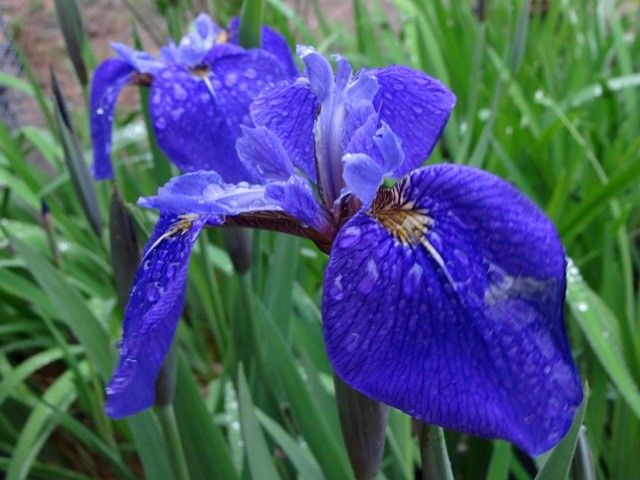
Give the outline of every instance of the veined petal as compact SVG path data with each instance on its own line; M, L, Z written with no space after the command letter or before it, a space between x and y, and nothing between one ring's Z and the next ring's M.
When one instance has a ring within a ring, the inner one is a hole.
M344 167L343 176L348 190L358 196L362 201L365 207L368 207L373 199L382 181L385 172L381 164L368 155L361 153L348 153L343 156Z
M181 65L189 67L194 67L200 64L209 50L214 46L219 36L224 31L217 26L207 14L201 13L192 23L187 34L183 36L177 48Z
M97 181L113 177L113 173L110 159L113 122L113 115L118 97L121 90L130 79L134 69L130 64L123 60L117 59L110 59L103 62L96 70L92 79L90 98L90 124L94 155L93 174Z
M278 85L264 91L253 101L250 108L252 121L257 125L266 127L279 137L293 164L314 182L316 181L316 169L314 155L314 145L313 130L318 104L317 99L306 79L300 78L293 82Z
M162 62L147 52L139 51L118 42L112 42L111 46L121 59L126 62L135 70L142 73L156 74L164 66Z
M297 46L297 52L305 65L305 73L310 82L311 88L320 102L325 101L332 93L335 87L335 83L333 71L331 66L327 59L322 55L316 52L312 47L306 46ZM344 65L341 72L345 73ZM343 59L342 64L347 63Z
M243 134L239 139L236 145L239 158L247 170L253 174L255 178L262 180L266 182L270 181L287 180L294 174L294 168L279 138L272 132L265 127L260 126L255 128L247 128L243 127Z
M215 90L218 94L218 102L225 113L230 131L234 138L238 138L241 132L240 125L250 126L249 107L252 101L265 89L279 82L289 79L274 55L260 49L250 49L235 53L216 56L210 64L211 74L211 81ZM214 47L214 50L228 50L228 44Z
M329 235L332 230L328 214L318 202L308 182L300 177L292 176L286 181L274 182L266 185L266 196L277 203L283 210L294 218L298 219L304 227L310 227L319 232Z
M141 411L153 405L155 394L154 385L161 366L171 344L183 307L187 272L190 253L200 231L207 219L193 215L173 215L163 214L160 219L148 243L141 263L136 274L125 316L119 364L106 389L107 398L106 413L113 418L121 418Z
M233 134L234 130L239 130L238 126L229 126L238 120L229 116L218 100L223 95L217 95L210 79L206 76L199 77L180 67L171 66L164 69L154 78L150 95L150 111L155 134L160 146L171 161L184 171L215 170L228 182L233 182L251 179L250 175L238 159L234 143L239 133Z
M224 183L221 178L216 172L204 171L190 173L173 178L163 187L159 189L157 197L144 197L139 200L139 205L150 208L155 208L163 212L178 214L188 213L213 217L228 216L257 211L277 211L282 210L276 201L268 199L265 194L266 186L259 184L250 184L243 182L236 184Z
M562 323L565 288L565 253L557 233L549 219L516 189L491 174L463 166L439 165L414 171L391 189L377 195L370 210L359 212L346 223L334 241L324 282L323 313L325 339L331 364L342 379L366 395L400 409L425 422L484 436L508 439L531 454L538 454L554 446L568 429L583 395Z
M283 70L289 79L293 78L299 73L292 56L290 47L287 41L281 34L267 26L263 26L262 31L262 49L275 55L281 64Z
M378 81L379 90L374 101L375 108L380 110L380 118L387 123L399 138L405 153L405 162L394 171L394 177L400 177L418 166L429 157L445 126L456 100L454 94L438 81L421 72L416 71L404 66L392 66L370 71Z

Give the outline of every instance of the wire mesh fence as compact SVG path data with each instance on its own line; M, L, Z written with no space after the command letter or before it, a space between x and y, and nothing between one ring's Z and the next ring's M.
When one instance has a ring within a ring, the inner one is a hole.
M4 75L18 76L22 76L22 67L16 51L10 31L6 22L2 6L0 6L0 73ZM20 122L19 114L21 110L20 107L24 102L24 97L14 90L9 88L0 81L0 120L11 128L17 127Z

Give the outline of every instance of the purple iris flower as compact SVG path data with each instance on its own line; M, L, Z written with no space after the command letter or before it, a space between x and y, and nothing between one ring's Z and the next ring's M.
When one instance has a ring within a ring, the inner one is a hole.
M282 36L265 26L262 30L263 49L245 49L237 45L238 20L232 21L228 30L218 27L207 14L200 14L177 46L172 40L161 49L159 58L117 43L111 45L119 56L103 62L95 72L91 87L91 132L94 149L93 173L96 179L112 178L113 174L110 157L113 115L118 95L126 84L150 85L150 113L154 130L158 143L167 156L184 172L216 168L225 180L231 182L239 181L246 174L241 167L227 169L223 167L238 164L235 143L241 132L240 125L249 124L249 106L254 97L266 87L276 82L293 78L297 73L288 45Z
M323 328L329 359L337 374L355 389L376 400L395 407L424 422L483 436L508 439L533 455L550 449L567 431L583 394L564 329L565 253L554 226L541 210L508 183L489 173L466 166L443 164L419 168L438 140L456 100L446 87L423 73L402 66L360 71L355 77L348 62L338 56L335 75L328 60L308 47L298 48L306 69L305 75L266 90L250 106L255 128L244 128L236 147L248 175L246 180L230 184L214 171L197 171L173 179L154 197L140 199L140 205L161 210L160 220L146 248L126 312L120 363L107 389L107 412L114 417L126 416L152 405L155 378L172 340L183 304L188 258L197 235L204 226L244 226L275 230L308 238L329 255L322 304ZM398 178L392 187L384 183Z

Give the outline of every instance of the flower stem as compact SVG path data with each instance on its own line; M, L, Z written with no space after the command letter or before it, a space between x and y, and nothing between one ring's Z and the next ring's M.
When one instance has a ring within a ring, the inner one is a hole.
M240 16L240 26L238 36L239 44L245 48L257 48L261 47L262 41L262 29L264 6L263 0L244 0L242 6Z
M422 478L425 480L452 480L454 479L448 454L444 434L442 428L437 426L424 424L418 424L418 437L420 445L421 460L422 466Z

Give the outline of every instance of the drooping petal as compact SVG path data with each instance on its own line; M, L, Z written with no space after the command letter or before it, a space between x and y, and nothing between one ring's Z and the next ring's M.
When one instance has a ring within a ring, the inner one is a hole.
M252 173L254 177L264 182L288 180L294 173L294 168L292 163L279 138L272 132L265 127L260 126L252 129L243 127L243 134L237 142L236 146L239 158L247 170Z
M265 185L242 182L235 184L224 183L221 177L216 172L206 171L198 171L172 178L164 187L159 189L157 196L141 198L138 203L142 206L176 214L184 213L197 214L211 217L231 215L264 210L276 211L281 210L280 206L274 201L267 198L265 194L266 190Z
M335 370L347 383L370 397L396 407L425 422L484 436L508 439L534 455L553 447L568 429L583 395L563 326L563 306L565 290L565 254L557 233L549 219L518 191L492 174L461 166L439 165L420 169L403 178L394 188L378 195L369 211L360 211L345 224L334 241L324 283L323 308L324 332L329 357Z
M111 143L113 123L113 116L118 96L122 88L130 79L134 69L130 64L123 60L117 59L110 59L105 61L96 69L91 83L90 104L90 127L94 153L93 174L97 180L112 178L113 174L110 158L111 152Z
M317 99L306 79L300 78L293 82L279 85L266 90L255 99L250 107L252 120L256 125L266 127L279 137L293 164L314 182L316 181L316 171L314 155L314 147L313 128L318 105Z
M192 214L204 216L217 225L225 225L268 229L301 236L311 239L326 252L333 234L328 215L319 205L307 181L299 177L293 176L285 181L279 181L266 184L250 184L243 182L236 184L225 184L217 173L201 171L182 175L171 180L153 197L147 197L139 199L139 205L174 214Z
M429 157L445 126L456 100L454 94L438 81L421 72L416 71L404 66L392 66L370 71L378 80L379 90L374 101L375 108L380 110L380 118L387 123L399 138L405 153L405 162L395 170L394 177L400 177L417 167Z
M164 152L182 171L215 170L228 182L235 182L249 179L250 175L238 159L235 147L236 139L229 124L236 120L228 117L226 111L219 102L221 95L217 95L208 77L199 77L180 67L171 66L164 69L154 78L150 95L150 110L152 122L158 143Z
M113 418L121 418L141 411L153 405L155 394L154 385L161 366L171 344L183 306L189 257L197 237L207 218L191 215L178 216L166 214L161 216L156 228L147 245L143 259L136 274L125 316L119 364L106 389L107 398L106 411Z
M162 62L147 52L139 51L118 42L112 42L111 45L112 49L117 53L121 60L126 62L135 70L142 73L156 74L164 66Z

